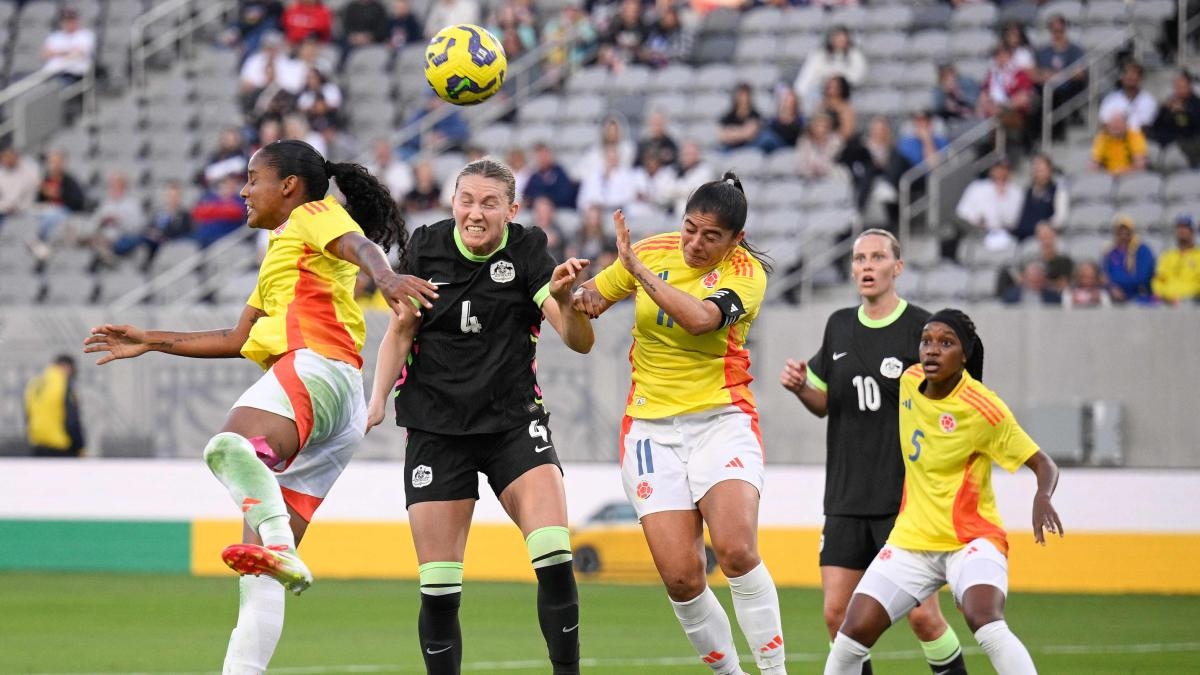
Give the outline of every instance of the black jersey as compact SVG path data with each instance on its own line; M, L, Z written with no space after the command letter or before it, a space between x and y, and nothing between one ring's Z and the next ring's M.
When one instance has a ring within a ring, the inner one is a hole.
M548 296L548 286L555 264L547 250L547 237L540 228L509 223L502 246L488 257L474 255L460 243L452 219L418 228L409 240L405 272L437 284L439 296L431 309L424 309L409 361L396 388L397 423L403 427L450 435L499 432L528 424L532 417L544 412L536 379L535 348L543 316L539 304Z
M846 308L833 313L827 322L821 347L808 363L811 384L825 387L828 404L827 452L824 509L826 515L857 516L877 516L894 515L899 511L904 478L898 427L899 378L908 367L917 362L920 334L931 313L903 300L891 316L877 321L867 318L860 308Z

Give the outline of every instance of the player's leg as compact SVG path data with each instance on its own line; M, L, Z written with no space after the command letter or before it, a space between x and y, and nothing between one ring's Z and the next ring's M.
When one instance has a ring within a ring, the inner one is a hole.
M1028 651L1007 625L1004 615L1004 608L1007 591L1007 558L987 539L976 539L952 556L948 568L949 582L968 625L999 675L1036 675L1036 669Z
M688 465L689 487L704 521L708 526L716 559L728 579L736 615L760 671L765 675L782 675L786 672L784 642L777 590L770 574L758 551L757 534L760 496L764 481L763 445L756 429L756 412L730 407L687 416L682 426L685 442L691 447Z
M819 557L823 594L823 614L831 646L845 618L847 608L856 587L865 572L884 542L876 542L869 525L870 518L852 516L827 515L822 530ZM872 675L873 669L869 654L862 664L862 675Z
M854 590L863 575L864 570L827 565L822 565L820 569L823 594L823 615L829 636L831 649L841 626L845 619L847 608L853 595ZM873 675L873 668L868 654L863 662L861 670L862 675ZM824 543L828 543L828 535L823 533ZM829 530L827 518L826 532Z
M567 522L566 502L562 473L555 464L543 464L527 471L507 485L499 494L499 500L525 537L527 548L538 582L537 606L539 622L546 644L554 675L579 675L579 599L573 568L573 558Z

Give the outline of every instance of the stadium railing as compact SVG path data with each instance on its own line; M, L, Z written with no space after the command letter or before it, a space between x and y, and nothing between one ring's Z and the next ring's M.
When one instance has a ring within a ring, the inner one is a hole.
M1132 25L1127 27L1099 46L1090 50L1086 57L1049 78L1042 87L1042 152L1051 153L1054 145L1053 126L1082 109L1086 109L1088 130L1093 131L1097 128L1098 101L1109 89L1119 69L1117 54L1129 46L1139 60L1144 47ZM1055 107L1053 94L1056 89L1081 72L1088 73L1088 83L1084 90Z
M44 94L43 86L56 87L56 74L43 70L38 70L0 90L0 138L11 138L17 147L29 147L45 140L45 138L30 138L28 125L22 123L24 116L21 112L22 107L31 103ZM81 100L83 114L93 114L96 109L96 68L94 60L82 80L57 89L58 100L65 105L76 100ZM44 120L39 120L39 127L45 132Z
M165 3L157 5L135 19L130 29L130 44L133 54L131 65L133 86L143 90L146 85L146 71L150 60L168 49L177 48L184 54L190 53L193 39L200 30L215 21L231 15L238 9L236 0L170 0Z

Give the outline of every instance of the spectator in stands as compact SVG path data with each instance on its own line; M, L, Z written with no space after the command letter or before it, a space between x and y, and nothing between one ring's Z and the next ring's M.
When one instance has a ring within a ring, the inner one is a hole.
M838 160L844 145L843 139L834 132L832 119L828 114L818 113L810 121L797 146L798 172L799 176L807 180L819 180L830 176L838 170Z
M27 440L33 457L79 457L84 450L85 440L77 393L74 385L77 368L74 358L66 354L60 354L44 371L27 382L24 395Z
M1148 134L1164 148L1175 142L1187 159L1189 166L1193 169L1200 168L1200 98L1195 93L1191 74L1186 70L1180 70L1174 79L1172 95L1161 105L1153 126Z
M59 28L48 35L43 42L41 54L44 61L43 70L54 75L64 86L72 84L84 78L92 67L96 45L96 37L92 30L81 26L77 11L70 7L63 7L59 15Z
M10 144L5 144L0 149L0 230L3 229L5 221L9 216L24 213L31 210L37 197L40 179L40 171L36 161L20 153Z
M1141 64L1133 60L1124 65L1120 79L1120 86L1105 96L1100 105L1099 112L1100 122L1105 124L1117 114L1121 113L1130 129L1136 130L1151 127L1157 115L1158 105L1153 96L1142 88L1144 70Z
M1037 226L1036 237L1023 244L1021 257L1024 262L1040 262L1044 267L1048 288L1060 294L1065 293L1070 284L1074 267L1072 259L1060 250L1057 231L1048 223L1044 222ZM1009 269L1001 270L999 284L999 293L1002 297L1016 282Z
M287 139L302 140L317 149L320 154L325 155L328 148L325 140L319 133L312 128L305 116L297 113L288 115L283 118L282 131L282 138Z
M1020 213L1013 234L1019 243L1034 235L1040 225L1047 224L1056 229L1061 228L1067 217L1069 209L1069 200L1066 188L1055 180L1053 163L1046 154L1037 154L1031 162L1031 183L1025 193Z
M1115 176L1119 176L1129 172L1145 170L1147 165L1147 148L1144 134L1138 129L1129 127L1126 122L1125 113L1119 110L1113 110L1109 115L1093 142L1092 157L1092 169L1105 171Z
M663 163L658 154L650 150L641 159L641 165L633 170L636 187L636 201L629 206L627 213L632 217L661 222L673 210L673 192L677 179L674 167Z
M974 79L960 74L953 63L943 63L938 65L938 84L933 90L933 112L948 123L965 120L974 120L976 116L976 108L980 92L979 85Z
M968 185L955 209L958 218L984 233L984 244L988 249L997 251L1013 246L1013 233L1021 210L1023 197L1019 189L1010 182L1010 166L1008 160L1002 158L991 167L988 177L979 179Z
M514 177L515 187L514 194L519 198L526 193L529 180L533 173L533 167L528 164L526 152L522 147L511 147L506 155L505 162L512 171Z
M984 118L996 117L999 124L1011 133L1023 135L1027 121L1027 116L1032 112L1035 94L1033 82L1029 71L1022 68L1014 61L1012 50L1005 44L1001 43L994 48L992 60L982 86L982 91L977 104L977 113Z
M286 51L282 34L272 31L263 35L260 42L261 49L247 58L241 66L239 88L243 111L250 111L264 106L259 105L260 99L270 99L279 89L294 95L303 89L307 73L307 69L304 64L291 57Z
M577 2L570 2L562 7L559 15L552 18L543 28L543 41L556 46L546 55L546 65L552 76L560 80L567 67L575 68L589 64L596 58L599 36L594 26Z
M1114 219L1114 238L1112 247L1106 252L1102 261L1104 273L1108 280L1108 290L1116 303L1134 302L1141 304L1148 304L1153 301L1152 280L1155 276L1156 260L1150 248L1137 237L1133 218L1124 214L1118 214Z
M1191 214L1178 214L1175 219L1176 248L1165 251L1158 259L1152 285L1154 295L1160 300L1170 305L1192 302L1200 302L1200 249L1195 247L1196 224Z
M1036 85L1040 86L1046 83L1049 79L1083 59L1085 55L1084 50L1070 40L1067 34L1068 23L1061 14L1054 14L1049 21L1050 43L1038 49L1035 56L1036 68L1033 72L1033 78ZM1053 89L1052 104L1055 108L1070 100L1083 91L1087 82L1087 70L1083 69ZM1064 128L1064 121L1059 122L1054 129L1055 137L1060 139Z
M142 235L145 225L142 204L129 192L127 175L120 171L113 171L109 174L107 194L92 214L87 231L91 232L90 245L94 255L89 271L96 272L102 267L114 267L117 258L127 255L142 245Z
M441 189L437 182L432 163L427 160L422 160L414 166L414 186L405 197L401 204L403 212L407 215L434 210L440 208ZM411 223L414 227L425 223Z
M262 37L268 32L281 30L281 22L284 9L283 3L279 0L240 0L236 21L222 37L222 42L228 46L240 46L244 60L248 56L258 51Z
M341 72L349 55L354 49L373 44L384 44L391 38L390 18L387 9L381 0L351 0L341 11L341 34L338 40L341 52L338 64L338 72Z
M799 98L790 86L781 84L776 89L776 111L763 125L754 145L767 154L783 148L795 148L804 127Z
M581 213L580 227L565 253L570 257L585 258L593 262L584 272L589 278L615 261L617 257L617 252L614 234L606 230L605 224L607 220L603 211L598 205L592 205Z
M205 187L213 186L227 175L235 175L241 178L245 178L248 164L248 156L246 150L246 144L240 130L236 127L230 126L222 129L218 138L218 147L209 157L200 174L198 183Z
M523 202L528 204L543 196L548 197L557 208L575 208L577 188L565 170L556 160L553 150L545 143L540 141L534 144L534 168L525 188Z
M1036 67L1035 56L1024 27L1020 22L1010 21L1005 24L1000 33L1000 41L1011 51L1013 64L1018 68L1032 74Z
M938 152L949 145L949 140L943 135L938 133L934 125L933 117L928 111L919 110L912 113L909 132L901 136L897 144L897 151L910 167L924 163L935 167L938 160Z
M168 181L164 186L162 195L151 215L143 234L146 256L141 268L143 273L149 272L160 248L163 243L192 235L192 224L191 213L184 207L181 185L175 181Z
M201 248L206 248L225 236L240 229L244 224L246 216L245 202L238 193L242 180L234 176L226 176L213 188L205 192L192 209L193 232L192 236Z
M1112 298L1108 291L1099 265L1093 261L1087 260L1078 263L1075 267L1072 284L1062 296L1064 308L1108 307L1112 305Z
M340 127L340 111L343 101L342 92L337 83L329 79L319 70L315 68L309 68L304 89L298 95L296 104L298 111L304 114L312 126L316 126L319 120L323 123Z
M621 0L620 7L616 15L609 23L600 40L599 61L614 72L620 72L627 64L641 62L643 50L649 31L643 19L643 14L640 0Z
M1024 265L1018 284L1009 287L1001 297L1003 303L1011 305L1021 304L1028 305L1060 305L1062 301L1061 294L1049 286L1045 264L1039 261L1031 261Z
M618 115L614 114L607 117L601 124L599 141L597 145L591 147L579 162L577 166L578 176L581 180L584 176L593 174L605 167L607 163L605 157L608 146L616 148L620 164L624 167L632 167L635 160L636 145L629 137L624 118Z
M835 26L829 31L823 48L807 56L794 84L795 91L805 101L816 101L819 97L819 88L824 86L828 79L835 76L841 76L852 85L858 86L866 79L867 61L862 51L853 44L849 30L844 26Z
M482 12L480 4L477 0L439 0L432 5L425 19L426 38L431 38L444 27L459 24L481 24Z
M637 199L637 182L633 169L621 161L617 145L604 145L604 163L602 167L583 177L580 184L576 208L581 211L592 205L599 205L604 212L611 212L619 208L629 208ZM648 222L646 226L658 226Z
M823 85L822 96L815 114L825 113L831 118L835 131L841 138L843 142L848 142L857 132L857 117L855 108L851 102L852 88L850 84L844 77L838 75L829 78Z
M36 239L28 243L35 260L35 271L42 272L51 253L50 246L58 240L73 240L74 232L60 232L72 214L82 212L88 207L87 196L82 186L66 168L66 151L54 149L47 153L44 172L37 190L35 211L39 221Z
M637 144L635 166L640 166L642 159L648 152L654 153L662 164L668 166L674 166L678 158L678 147L669 130L667 117L662 111L654 110L646 117L646 125L643 137Z
M538 40L537 26L533 21L533 17L527 12L519 12L517 7L510 2L505 2L496 6L493 10L491 19L487 28L501 43L505 51L506 57L511 61L516 60L536 47Z
M856 208L866 217L870 209L872 223L895 223L894 205L897 201L897 186L900 176L907 167L907 162L897 151L890 122L883 116L875 116L869 121L867 133L863 136L855 136L845 145L839 161L847 167L854 188Z
M399 160L393 151L390 140L386 137L379 137L372 144L372 159L365 165L369 173L379 178L382 183L387 187L394 200L399 204L413 187L414 182L413 171L408 164Z
M700 143L694 139L686 139L681 146L678 163L676 167L677 181L673 191L674 207L674 214L677 219L681 219L684 213L686 202L692 191L701 185L716 179L718 175L716 171L704 158Z
M389 25L390 44L393 50L398 51L402 50L409 45L420 45L424 40L424 31L420 21L413 12L411 0L394 0Z
M671 63L682 62L690 56L694 40L692 30L682 24L677 7L672 4L665 4L659 13L658 19L651 27L641 54L641 62L655 68L661 68Z
M294 0L284 11L281 21L281 25L288 42L295 46L311 38L315 38L322 43L329 43L332 38L333 20L332 11L319 0Z
M470 129L465 119L456 108L451 108L451 112L433 124L432 128L423 134L413 136L399 148L401 159L408 160L421 151L432 152L446 152L463 151L470 136ZM418 107L405 122L405 131L417 128L425 117L449 105L431 91L427 91L424 104Z
M751 146L758 137L763 125L762 115L755 108L751 86L746 82L739 82L732 93L730 107L720 119L717 137L722 149L727 151Z
M552 201L547 197L543 196L535 200L532 205L532 217L533 225L537 226L545 233L547 240L547 249L557 263L567 259L566 251L569 240L556 220L556 209Z

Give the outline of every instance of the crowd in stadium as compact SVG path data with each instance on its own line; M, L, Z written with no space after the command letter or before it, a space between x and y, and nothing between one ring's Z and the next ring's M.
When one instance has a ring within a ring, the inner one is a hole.
M961 72L954 60L939 56L925 105L892 115L865 112L854 94L881 65L866 57L855 26L834 26L799 67L767 88L740 81L729 90L727 108L716 112L715 138L694 138L663 111L648 109L638 130L620 113L606 116L590 149L567 157L545 142L493 149L477 142L467 118L456 109L427 133L397 147L386 137L357 137L352 124L356 102L341 86L354 50L385 45L393 55L384 68L402 68L405 48L418 49L439 27L458 22L484 25L502 40L511 64L540 44L574 36L570 49L547 56L547 67L568 61L620 74L632 68L658 69L693 59L706 12L815 5L836 8L871 4L848 1L681 2L638 0L592 0L544 8L532 0L443 0L420 12L409 0L339 2L337 11L317 0L245 1L214 43L237 54L239 119L231 118L192 169L192 180L157 182L141 193L130 192L143 178L122 166L107 166L87 177L74 174L71 148L5 148L0 159L0 219L19 213L37 214L35 231L22 233L39 272L46 270L56 248L82 246L93 253L88 268L99 273L125 264L148 273L163 241L191 238L202 248L242 226L244 211L237 193L253 150L279 138L300 138L333 160L359 159L384 180L409 216L446 210L454 176L438 176L436 158L440 153L499 154L514 168L527 219L545 228L559 255L612 259L611 209L624 207L636 234L648 234L678 213L689 191L724 168L727 154L755 149L765 157L793 153L795 177L807 182L846 182L862 225L897 229L899 177L912 166L939 161L939 151L981 119L995 117L1007 135L1010 154L967 189L956 209L958 232L941 235L940 257L963 263L959 239L983 234L987 249L1016 250L999 273L995 297L1010 302L1081 305L1131 301L1169 304L1200 298L1200 257L1193 245L1196 212L1162 212L1153 224L1119 208L1090 228L1113 226L1114 238L1101 259L1086 255L1073 262L1056 240L1070 217L1074 179L1060 173L1054 156L1037 155L1042 123L1040 93L1046 80L1088 55L1071 37L1071 23L1058 13L1046 17L1047 41L1030 41L1034 19L996 21L994 47L982 78ZM1192 170L1200 166L1200 101L1191 74L1179 70L1169 91L1147 91L1142 66L1129 55L1114 88L1101 101L1089 171L1119 177L1157 171L1156 162L1174 145ZM45 66L70 82L84 73L97 41L68 4L44 44ZM447 105L429 93L405 109L400 129ZM1060 84L1053 97L1068 99L1088 86L1084 71ZM1080 119L1057 121L1052 135L1061 140ZM1189 208L1199 201L1195 190L1176 201ZM996 2L1002 8L1039 3ZM1163 235L1147 244L1147 229ZM955 0L953 10L977 3Z

